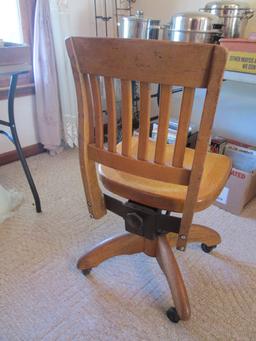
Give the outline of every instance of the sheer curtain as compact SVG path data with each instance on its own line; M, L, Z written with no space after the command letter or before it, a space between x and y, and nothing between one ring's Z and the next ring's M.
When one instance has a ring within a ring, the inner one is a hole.
M53 154L62 150L63 141L71 147L78 145L77 126L77 110L75 88L70 63L68 59L65 44L65 37L71 35L69 3L67 0L37 0L36 4L34 34L34 74L36 93L36 105L38 128L39 139L46 149Z
M70 9L71 1L65 0L50 0L51 17L56 58L57 66L57 71L59 83L59 89L61 110L64 140L67 145L73 147L78 145L77 120L77 105L75 87L72 72L65 45L65 38L72 34L71 23L71 11Z
M76 2L69 0L50 0L51 17L56 58L59 83L59 88L63 128L64 141L71 147L78 145L78 114L75 87L71 68L65 45L65 39L71 35L90 36L95 36L96 32L95 25L94 0L76 0ZM113 20L108 25L108 32L109 36L115 36L114 5L114 0L107 0L107 9L108 15L112 16ZM105 15L104 0L96 0L98 15ZM98 30L99 36L105 36L105 22L98 20ZM116 83L117 96L120 98L120 86ZM107 116L104 114L104 122L107 122ZM104 95L102 81L100 83ZM105 102L103 99L103 110L105 107Z
M49 4L48 0L37 0L36 4L34 30L34 54L33 58L34 68L34 75L36 95L36 107L39 139L46 149L53 153L58 151L60 147L62 139L62 129L58 82L54 44L53 40Z

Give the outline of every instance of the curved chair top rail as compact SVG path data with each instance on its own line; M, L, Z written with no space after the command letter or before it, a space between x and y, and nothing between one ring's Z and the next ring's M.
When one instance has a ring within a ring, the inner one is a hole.
M76 57L80 72L111 77L128 80L138 80L151 83L171 84L180 85L185 87L204 88L208 87L209 75L214 51L220 59L226 59L226 53L223 47L211 44L200 44L176 42L148 40L108 38L90 38L76 37L67 39L67 46L73 45L74 51L80 51L76 55Z

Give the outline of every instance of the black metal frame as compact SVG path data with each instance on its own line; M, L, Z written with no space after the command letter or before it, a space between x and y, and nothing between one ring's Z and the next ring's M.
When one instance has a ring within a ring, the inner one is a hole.
M41 212L41 204L39 196L35 185L30 171L24 155L22 149L18 136L15 123L14 112L14 102L18 78L19 74L25 73L27 72L18 72L11 75L10 85L8 93L8 116L9 122L0 120L0 125L6 126L10 128L11 134L10 134L3 130L0 130L0 134L5 135L15 146L18 156L20 160L27 179L32 193L34 198L37 213Z
M118 27L119 18L125 16L131 16L132 14L132 7L131 3L136 1L128 0L127 1L127 6L123 8L119 6L118 5L117 0L115 0L115 11L116 23L117 33L117 37L119 37L119 25ZM125 12L127 12L127 14L122 14Z
M105 204L107 209L120 216L124 219L125 223L125 227L128 232L142 236L148 239L152 240L156 239L159 235L168 233L172 232L178 234L180 229L181 218L173 216L170 216L170 212L162 213L162 210L153 208L130 201L130 200L124 203L114 198L104 194Z
M104 0L104 16L100 15L97 14L97 0L94 0L94 5L95 19L95 23L96 37L98 37L98 20L100 20L104 22L105 24L105 36L108 37L108 21L109 21L113 18L110 16L108 16L107 9L107 0Z

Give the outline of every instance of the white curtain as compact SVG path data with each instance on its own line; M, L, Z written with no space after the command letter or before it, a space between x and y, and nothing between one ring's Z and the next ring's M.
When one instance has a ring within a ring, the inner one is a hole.
M58 81L54 49L54 44L52 36L52 30L50 16L50 12L48 0L37 0L36 4L34 33L34 55L33 59L34 65L34 75L36 94L36 107L39 139L46 149L53 152L57 151L61 144L62 137L61 130L61 118L59 98Z
M61 108L64 141L71 147L78 146L77 119L77 105L75 87L71 68L65 45L65 38L72 34L70 18L70 5L68 0L50 0L51 16L56 59L59 84L59 89Z
M94 0L50 0L51 18L56 59L59 84L59 91L64 141L71 147L78 146L78 115L77 102L74 82L71 68L65 45L65 38L72 36L95 36L96 32L95 23ZM116 30L114 4L115 0L107 0L107 15L112 16L112 20L108 23L108 32L109 36L115 36ZM104 0L96 0L98 15L105 15ZM98 20L98 32L99 36L105 36L105 22ZM120 84L115 82L116 93L117 97L117 111L120 112ZM103 110L105 107L105 101L103 98ZM104 122L107 122L107 118L104 114ZM103 82L101 82L101 90L103 86ZM103 91L103 97L105 97Z

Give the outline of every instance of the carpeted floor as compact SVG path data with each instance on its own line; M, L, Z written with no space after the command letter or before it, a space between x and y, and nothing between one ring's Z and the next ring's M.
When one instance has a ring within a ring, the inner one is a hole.
M110 213L100 221L91 220L87 211L78 166L78 156L76 151L66 151L54 158L45 154L29 159L29 164L42 199L43 214L37 214L32 205L32 198L19 163L14 163L0 168L0 183L9 188L14 187L25 194L26 200L11 219L0 225L0 341L65 340L127 341L148 340L196 340L255 341L256 335L256 200L250 203L241 217L234 216L214 206L195 216L196 221L216 228L222 234L223 243L209 255L202 252L199 245L190 245L185 253L175 252L186 283L192 309L192 317L190 321L173 324L166 318L165 311L173 304L167 283L155 260L143 255L125 256L113 258L92 271L86 279L76 268L76 260L91 246L107 237L123 231L123 221Z

